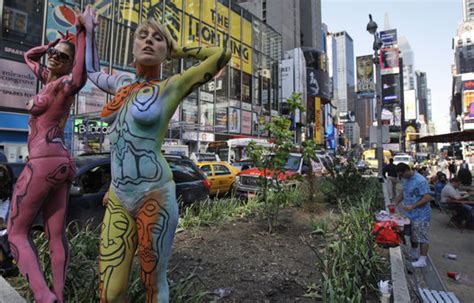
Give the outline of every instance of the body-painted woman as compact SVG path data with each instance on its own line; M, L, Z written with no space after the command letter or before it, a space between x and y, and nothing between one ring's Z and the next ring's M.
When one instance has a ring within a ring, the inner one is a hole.
M80 90L87 80L84 63L85 41L85 32L82 26L77 23L76 45L69 40L72 36L68 35L46 45L33 48L25 54L25 61L44 86L41 90L27 105L30 115L29 122L30 132L28 138L29 159L16 184L12 200L8 224L9 240L13 254L21 272L28 280L36 302L63 302L63 291L68 260L68 247L65 235L65 220L68 189L75 175L75 169L63 140L64 134L64 126L76 93ZM53 290L49 289L41 270L37 254L29 234L31 226L35 218L41 211L43 216L45 234L49 242L53 280ZM42 56L47 54L48 58L47 69L39 63Z
M89 79L105 91L115 95L114 99L103 108L102 115L111 122L110 129L112 178L101 236L99 267L100 273L100 302L125 302L128 281L133 258L137 249L141 268L141 278L146 290L146 302L169 302L169 290L166 273L178 217L178 207L175 194L175 185L170 167L161 153L161 146L171 118L182 99L195 88L211 80L214 75L226 65L230 58L230 51L222 48L188 47L178 47L162 25L153 20L149 20L140 25L134 34L133 51L137 75L135 80L122 76L113 76L99 72L99 61L94 34L94 12L89 9L89 20L85 25L87 32L86 66ZM184 72L162 81L158 80L160 73L160 66L167 56L174 58L193 58L203 61Z

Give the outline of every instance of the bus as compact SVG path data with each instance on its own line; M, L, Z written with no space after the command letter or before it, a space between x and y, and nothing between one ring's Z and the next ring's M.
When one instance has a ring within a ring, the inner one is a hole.
M257 145L270 148L272 147L272 143L265 139L243 138L236 139L230 139L226 141L220 141L210 142L207 146L206 153L213 153L218 155L222 161L226 161L229 163L243 159L247 159L246 151L246 147L251 141L255 141Z

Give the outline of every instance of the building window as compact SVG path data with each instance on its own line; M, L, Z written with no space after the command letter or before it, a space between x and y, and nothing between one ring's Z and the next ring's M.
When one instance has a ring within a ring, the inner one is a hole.
M252 76L244 72L242 72L242 101L247 103L251 103L252 99Z
M236 100L240 101L241 99L241 79L240 70L238 70L234 68L230 68L231 85L230 86L230 98Z

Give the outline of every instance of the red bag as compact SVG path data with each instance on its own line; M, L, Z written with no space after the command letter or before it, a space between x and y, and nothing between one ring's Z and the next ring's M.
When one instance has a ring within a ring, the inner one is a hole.
M381 221L374 224L373 232L372 233L375 237L375 242L385 248L392 247L396 247L400 245L401 236L399 227L395 221Z

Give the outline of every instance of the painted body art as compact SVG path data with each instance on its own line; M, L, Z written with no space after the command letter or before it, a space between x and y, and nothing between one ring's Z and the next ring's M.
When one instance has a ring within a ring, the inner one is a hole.
M52 78L49 71L41 67L39 60L48 50L61 60L61 53L57 50L51 50L55 45L68 42L58 40L46 46L35 47L25 54L25 61L37 76L45 85L42 89L29 103L30 116L29 121L30 132L28 138L29 161L16 183L11 205L8 223L9 239L13 254L21 272L28 280L34 295L36 302L63 302L63 291L68 260L68 247L65 235L65 219L68 189L75 175L75 166L63 141L65 123L76 93L80 90L87 80L84 66L85 32L78 24L77 29L76 48L74 60L72 67L72 75L62 75ZM41 211L43 215L44 225L51 253L51 262L53 277L53 291L49 289L42 273L36 251L29 233L33 221Z
M169 302L169 290L166 273L178 218L178 207L175 194L175 185L170 167L161 153L161 146L171 118L182 99L194 89L212 79L215 74L226 65L230 58L230 51L222 48L188 47L174 47L170 55L174 58L196 58L202 62L177 75L163 81L143 79L139 78L130 84L121 86L124 81L120 78L112 78L100 73L93 57L97 53L93 39L93 30L87 30L87 63L88 74L99 87L106 91L115 91L115 98L103 108L102 117L114 117L110 130L112 183L109 191L108 202L104 218L99 258L100 276L100 302L125 302L127 286L133 257L138 247L141 269L141 279L145 287L147 296L146 302Z

